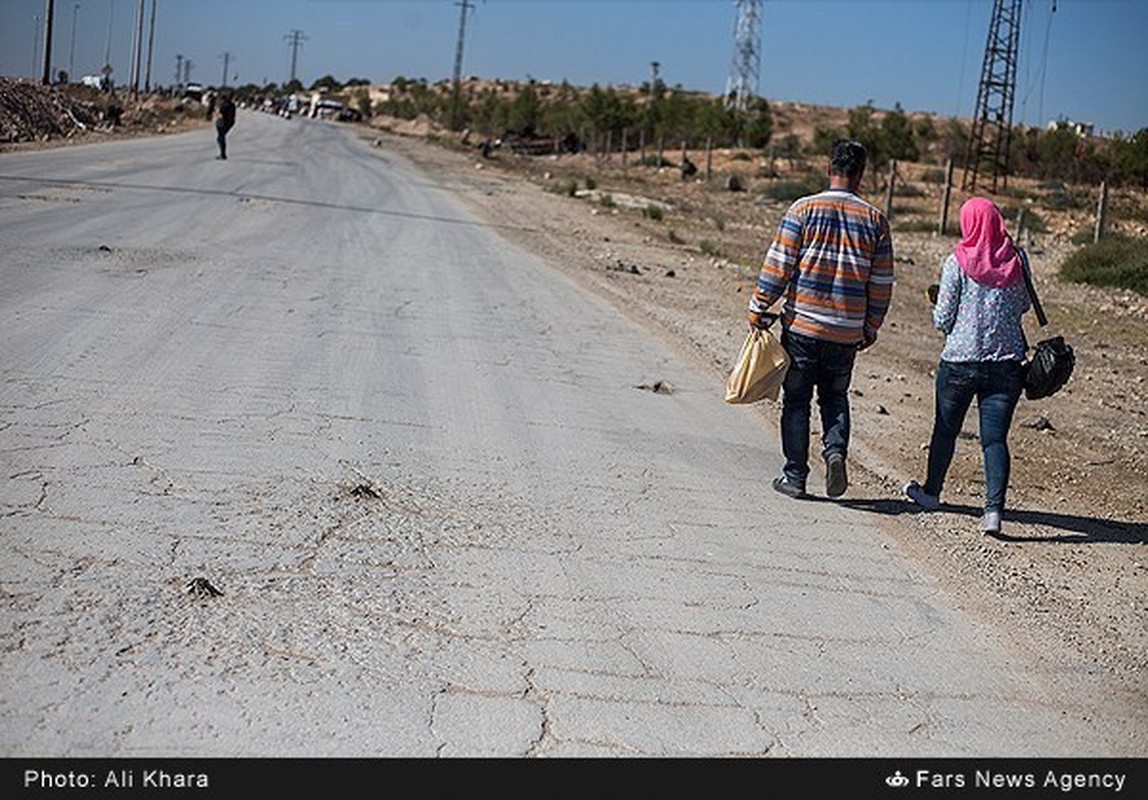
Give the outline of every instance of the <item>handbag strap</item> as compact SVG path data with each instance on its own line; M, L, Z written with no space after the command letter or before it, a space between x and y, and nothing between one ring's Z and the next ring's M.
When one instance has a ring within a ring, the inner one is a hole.
M1016 249L1021 258L1023 276L1025 281L1027 290L1029 295L1038 321L1041 327L1048 325L1048 320L1036 292L1028 259L1027 253L1023 247L1017 246Z

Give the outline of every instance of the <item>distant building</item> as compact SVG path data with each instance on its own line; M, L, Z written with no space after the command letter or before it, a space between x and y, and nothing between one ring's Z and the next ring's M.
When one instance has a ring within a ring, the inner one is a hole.
M1070 130L1080 138L1090 138L1095 136L1095 125L1092 123L1083 123L1065 119L1050 121L1047 126L1047 130L1051 132L1062 129Z

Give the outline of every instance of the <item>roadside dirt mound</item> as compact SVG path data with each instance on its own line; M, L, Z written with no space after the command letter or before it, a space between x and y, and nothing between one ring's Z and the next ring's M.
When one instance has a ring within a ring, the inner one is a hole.
M53 87L46 87L29 81L0 78L0 142L27 142L40 141L54 137L69 137L77 132L95 128L106 117L106 109L91 103L79 102L66 91Z
M45 86L30 79L0 78L0 148L8 149L15 146L31 146L85 139L93 136L120 135L153 135L205 124L206 118L196 105L186 105L175 99L147 95L137 98L80 86Z

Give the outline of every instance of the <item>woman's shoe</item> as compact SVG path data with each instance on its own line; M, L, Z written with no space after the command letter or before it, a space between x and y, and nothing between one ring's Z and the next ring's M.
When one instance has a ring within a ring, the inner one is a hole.
M994 534L999 534L1001 530L1001 513L997 511L985 511L979 524L979 528L983 535Z

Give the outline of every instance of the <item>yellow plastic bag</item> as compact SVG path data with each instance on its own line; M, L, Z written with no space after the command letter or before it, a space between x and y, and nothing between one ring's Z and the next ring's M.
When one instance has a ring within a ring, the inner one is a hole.
M732 404L750 404L764 399L777 400L779 392L789 366L789 357L779 340L768 330L754 328L748 333L736 363L727 380L725 402Z

